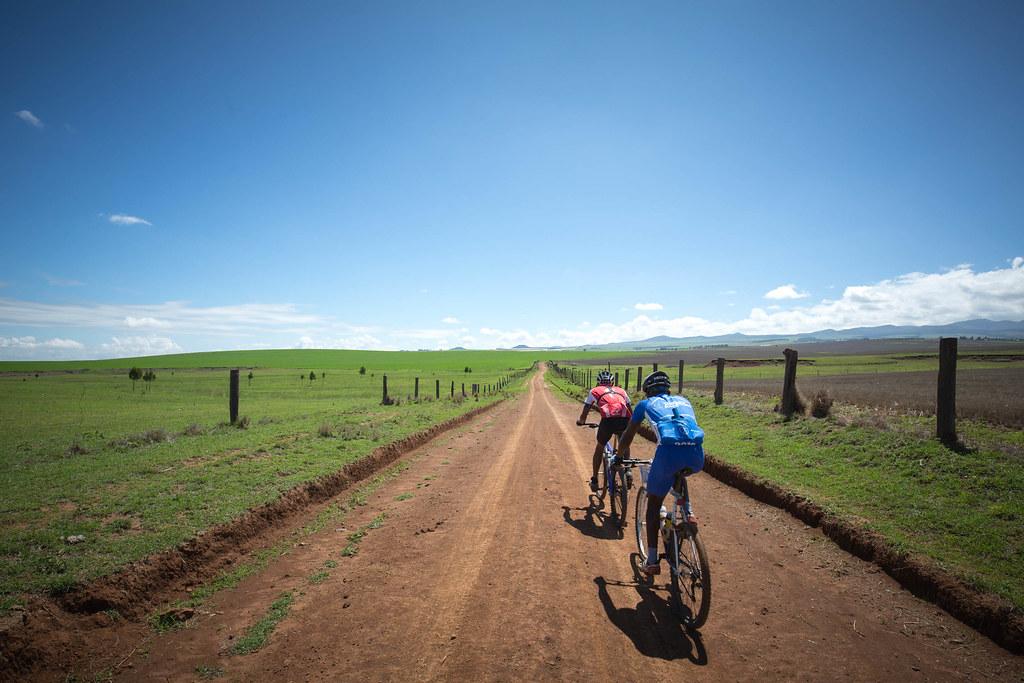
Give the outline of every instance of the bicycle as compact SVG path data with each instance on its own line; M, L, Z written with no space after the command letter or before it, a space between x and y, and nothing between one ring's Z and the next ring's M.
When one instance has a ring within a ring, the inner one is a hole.
M671 578L669 586L672 608L686 627L696 629L705 624L709 613L711 597L711 579L707 553L694 525L686 521L686 503L689 499L686 477L693 473L688 467L676 474L671 492L675 501L670 510L663 505L660 514L660 528L662 543L669 566ZM638 552L642 563L647 562L646 533L647 494L646 487L646 471L642 471L644 483L638 492L635 523Z
M633 487L632 468L643 465L650 465L651 460L621 459L617 458L618 435L614 434L611 440L605 444L601 471L596 494L599 500L604 500L606 493L610 496L612 516L616 518L616 524L620 530L625 528L627 515L629 490ZM589 427L595 429L600 425L592 423L585 423Z

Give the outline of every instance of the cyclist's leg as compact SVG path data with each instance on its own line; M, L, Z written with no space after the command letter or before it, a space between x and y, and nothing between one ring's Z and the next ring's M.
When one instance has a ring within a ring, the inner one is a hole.
M653 568L647 572L651 574L658 573L659 556L657 552L658 538L660 534L660 510L665 497L674 483L674 476L678 469L675 462L679 459L678 448L660 445L656 450L647 479L646 486L648 494L648 505L646 517L648 556L648 565Z
M595 481L598 478L604 454L604 449L613 434L612 425L608 418L602 418L598 426L596 438L597 442L593 456L593 475Z
M704 455L702 446L698 445L683 448L683 453L680 454L680 469L687 468L691 474L697 473L703 468L704 462ZM696 524L697 520L693 513L692 502L692 496L688 495L683 502L684 512L688 522Z

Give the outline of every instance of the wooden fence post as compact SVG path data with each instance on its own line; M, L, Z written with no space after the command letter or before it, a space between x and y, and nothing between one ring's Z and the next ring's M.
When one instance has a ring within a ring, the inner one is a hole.
M461 387L462 393L462 397L465 398L466 398L466 396L465 383L462 383Z
M798 357L798 351L788 348L783 351L785 358L785 367L783 388L781 406L783 415L787 418L792 417L796 407L796 387L795 383Z
M613 382L615 386L619 386L619 374L617 371L615 372Z
M678 372L677 393L682 395L683 386L684 360L680 359L678 362Z
M642 366L638 366L637 371L637 375L636 390L637 392L641 391L642 387Z
M440 398L440 381L439 379L435 379L435 398L438 399Z
M714 395L714 401L716 405L720 405L723 401L723 386L724 376L725 358L718 358L716 361L717 368L716 377L716 387Z
M414 391L414 398L417 399L419 398L419 378L417 377L415 378Z
M453 381L451 381L451 398L454 398L455 386L455 382Z
M235 424L238 418L239 402L239 369L231 369L229 375L229 407L230 423Z
M387 405L389 402L387 380L387 376L385 373L382 380L382 404Z
M956 383L956 374L958 339L950 337L940 339L936 414L937 422L937 436L944 444L955 444L957 440L956 429L956 409L955 405Z
M625 378L624 387L628 393L630 386L630 368L625 368Z
M657 372L658 370L658 363L653 363L653 368L652 372Z

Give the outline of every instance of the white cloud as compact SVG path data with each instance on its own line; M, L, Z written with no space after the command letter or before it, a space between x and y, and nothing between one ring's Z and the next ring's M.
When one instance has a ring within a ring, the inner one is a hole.
M379 338L366 334L331 338L317 338L307 335L301 337L295 347L301 349L363 349L384 350L385 347Z
M1018 256L1012 260L1012 269L1020 269L1024 264L1024 257Z
M737 294L737 290L724 290L719 292L720 295L727 296L732 296Z
M120 214L113 214L108 217L109 222L121 225L141 225L152 226L152 223L142 218L136 216Z
M621 324L601 323L589 329L566 329L547 332L532 332L522 329L505 330L481 328L482 346L512 346L520 343L535 346L580 346L611 342L639 340L661 335L680 337L705 335L710 336L740 332L750 334L785 334L806 333L828 328L843 329L862 326L943 324L977 318L1000 320L1024 320L1024 262L1021 266L977 273L968 266L962 265L943 273L911 273L873 284L848 286L838 300L825 299L816 304L771 312L755 307L746 318L730 322L716 321L690 316L661 320L642 315Z
M662 310L663 308L662 304L658 303L636 303L634 307L636 310L647 311L655 311Z
M124 321L125 325L130 328L166 328L172 326L168 322L151 317L139 317L127 316Z
M44 128L44 123L29 110L21 110L13 113L14 115L26 123L36 128Z
M131 327L130 320L146 322L159 321L154 327L172 327L178 332L187 333L236 336L240 334L272 331L306 333L311 326L329 327L338 325L345 333L369 331L369 329L337 324L324 316L302 313L294 304L243 304L223 306L198 307L185 302L168 302L157 304L124 305L118 304L53 304L0 298L0 325L44 326L48 327L57 326L120 329L127 325Z
M65 287L83 286L85 283L81 281L77 280L58 277L45 273L41 273L42 277L52 286Z
M84 345L74 339L54 338L43 341L38 340L32 336L24 336L22 337L0 337L0 348L5 349L83 349Z
M460 324L460 320L453 316L446 316L441 321L442 323L451 324Z
M764 298L772 300L797 299L806 298L810 296L808 292L798 292L794 284L787 284L774 288L765 294Z
M110 342L101 345L103 353L117 357L158 355L182 352L182 348L170 338L157 336L131 336L129 337L112 337Z

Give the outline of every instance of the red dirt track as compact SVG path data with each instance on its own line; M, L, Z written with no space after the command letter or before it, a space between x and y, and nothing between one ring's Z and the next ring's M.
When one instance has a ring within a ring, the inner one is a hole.
M820 532L703 474L694 477L691 489L711 562L714 594L709 621L698 636L687 634L668 609L664 574L653 589L637 584L630 554L636 552L631 518L622 538L603 510L590 507L586 485L595 432L574 427L577 408L556 398L537 373L524 394L409 453L410 468L380 488L339 527L331 525L236 588L218 594L184 630L109 646L118 680L199 681L198 666L224 670L223 680L669 680L851 680L856 681L1023 680L1024 662L933 606L913 597L879 569L840 550ZM295 603L263 649L248 655L227 655L228 648L284 590L296 590ZM369 531L354 557L341 557L349 533L384 512L383 527ZM322 584L307 581L329 559L338 563ZM639 441L633 450L637 457L650 457L652 445Z

